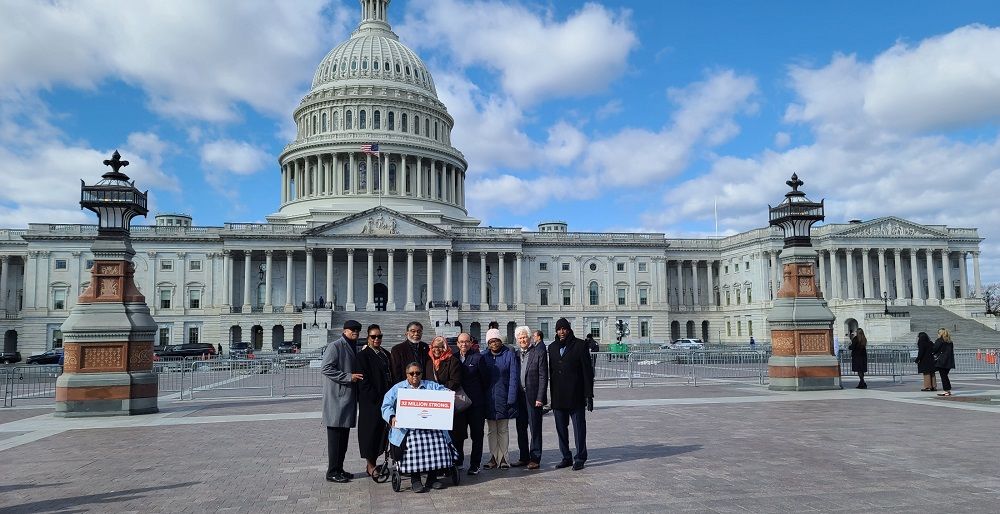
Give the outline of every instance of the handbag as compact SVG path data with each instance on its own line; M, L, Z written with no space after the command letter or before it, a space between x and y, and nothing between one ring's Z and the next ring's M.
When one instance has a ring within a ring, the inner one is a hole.
M940 368L947 368L948 360L947 355L948 355L946 351L942 351L934 355L934 359L935 367Z
M459 389L455 391L455 399L454 410L456 413L465 411L472 406L472 402L471 398L467 395L461 386Z

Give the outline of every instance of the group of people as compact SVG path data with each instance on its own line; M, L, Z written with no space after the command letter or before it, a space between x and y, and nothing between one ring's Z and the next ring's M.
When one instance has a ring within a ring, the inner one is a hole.
M438 478L441 469L462 468L466 462L465 441L471 439L467 475L476 475L483 469L522 467L531 470L540 469L542 457L542 418L546 404L552 409L561 457L555 468L583 469L587 458L585 411L593 411L594 368L589 344L575 337L569 322L563 318L555 324L556 339L546 346L543 332L522 325L514 330L516 345L508 348L495 324L485 333L486 349L480 349L470 334L462 332L457 338L455 351L449 348L444 337L435 336L429 344L423 341L423 325L415 321L407 324L405 340L388 350L382 348L383 334L378 324L367 326L367 342L362 349L356 348L362 325L351 319L344 324L341 337L327 344L321 370L324 376L323 420L327 428L329 461L326 477L329 482L346 483L355 477L343 469L350 429L357 426L359 450L369 476L377 476L377 459L388 449L409 475L413 492L422 492L446 487ZM453 390L457 397L468 398L470 406L455 412L452 431L410 430L396 426L395 409L399 389ZM420 462L412 461L405 449L414 448L445 447L447 451L424 453ZM518 453L516 461L509 456L510 422L514 420ZM569 424L573 425L575 453L569 449ZM489 460L483 466L484 440L488 444Z
M936 373L940 375L943 391L937 396L952 396L950 380L948 376L951 369L955 368L954 346L949 331L945 328L939 328L938 337L933 343L926 332L919 332L917 339L917 354L913 361L917 364L918 372L923 375L923 386L921 391L937 391ZM852 371L858 374L859 380L857 388L866 389L867 385L864 378L868 370L867 339L863 329L858 328L851 337L851 343L849 347L851 354Z

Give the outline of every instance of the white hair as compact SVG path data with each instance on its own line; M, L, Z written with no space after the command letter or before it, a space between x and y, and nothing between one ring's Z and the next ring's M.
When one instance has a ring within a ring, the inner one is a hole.
M529 326L519 326L514 329L514 334L515 340L519 335L523 334L530 339L531 332Z

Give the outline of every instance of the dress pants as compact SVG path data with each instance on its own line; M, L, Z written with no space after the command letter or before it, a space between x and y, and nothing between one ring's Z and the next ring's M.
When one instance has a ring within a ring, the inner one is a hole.
M510 463L508 458L509 436L509 419L501 419L497 420L487 420L489 449L493 460L499 465L504 462Z
M951 384L948 374L949 376L950 369L938 368L938 371L941 376L942 388L946 392L951 390Z
M931 372L932 373L925 373L921 376L923 376L923 388L928 389L932 388L936 388L936 377L935 373Z
M520 461L540 463L542 450L542 407L534 407L534 399L528 399L522 389L519 398L518 415L516 419L516 427Z
M327 474L331 475L338 472L344 472L343 466L347 450L350 428L344 427L327 427L328 451L328 467Z
M558 409L551 409L554 416L556 430L559 442L559 447L563 461L568 461L572 460L576 463L584 463L587 459L585 408L580 406L579 408L570 410ZM568 426L570 421L572 421L576 450L575 458L571 453L569 447L569 441Z
M452 434L452 438L459 455L457 465L461 466L465 459L464 444L466 439L470 437L472 441L469 459L469 467L480 467L482 458L484 441L484 428L485 422L483 405L473 405L464 411L456 414Z

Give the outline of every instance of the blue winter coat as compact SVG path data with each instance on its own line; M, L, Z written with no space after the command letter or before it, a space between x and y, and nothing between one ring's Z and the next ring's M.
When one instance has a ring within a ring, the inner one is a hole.
M517 396L520 389L519 378L519 361L512 350L504 345L498 355L494 356L488 349L482 351L483 360L488 371L489 381L487 392L485 418L493 420L517 418Z

